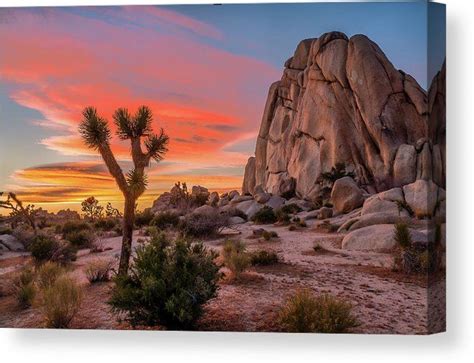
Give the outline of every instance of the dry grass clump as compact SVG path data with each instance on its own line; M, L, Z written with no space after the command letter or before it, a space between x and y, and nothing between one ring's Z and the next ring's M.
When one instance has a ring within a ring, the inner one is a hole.
M42 300L41 307L45 318L46 326L50 328L68 328L72 320L78 311L82 300L82 290L78 284L71 278L64 275L58 278L53 284L42 291Z
M328 294L314 295L308 290L304 289L297 292L289 298L280 313L280 322L284 330L290 332L306 332L329 333L344 333L359 325L352 313L352 306L348 303L334 296Z
M238 240L227 240L224 245L222 250L222 254L224 261L225 266L229 268L234 278L239 278L242 273L249 267L250 263L250 258L246 251L246 246L242 241Z
M254 266L266 266L276 264L280 261L278 256L275 252L263 250L262 250L251 253L250 258L251 264Z
M37 267L35 279L36 281L36 286L41 290L45 289L51 286L59 277L65 273L65 269L61 266L53 262L49 261Z
M113 269L114 261L112 260L97 259L89 263L85 269L85 273L87 278L90 283L102 282L109 281L111 276L110 276Z
M20 307L25 309L29 307L33 304L36 294L36 288L34 282L34 272L30 269L24 269L14 280L13 288L14 294L18 303Z

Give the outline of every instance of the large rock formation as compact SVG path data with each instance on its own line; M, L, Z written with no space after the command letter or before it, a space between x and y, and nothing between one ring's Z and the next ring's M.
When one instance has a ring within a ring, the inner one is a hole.
M444 159L445 128L443 116L430 116L431 112L443 113L444 107L444 69L434 80L428 98L426 93L410 75L396 69L377 45L364 35L355 35L349 39L344 33L332 32L315 39L305 39L298 45L293 57L287 60L282 78L270 86L256 145L255 158L250 158L245 170L244 193L252 193L257 186L267 192L279 195L291 194L293 188L298 197L313 200L319 193L321 187L318 178L339 163L345 164L347 170L354 173L357 184L371 192L381 191L411 183L418 179L434 180L439 186L444 187L445 169Z

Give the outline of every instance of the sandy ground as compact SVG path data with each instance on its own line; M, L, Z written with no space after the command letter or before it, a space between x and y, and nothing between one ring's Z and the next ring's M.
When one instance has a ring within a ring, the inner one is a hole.
M276 319L279 309L289 295L299 288L308 288L317 293L328 292L343 298L352 303L354 313L361 325L352 331L359 333L404 334L425 334L428 328L427 315L435 317L437 309L443 305L444 279L440 280L429 289L424 277L409 277L391 271L392 258L389 254L346 251L339 249L343 235L320 233L313 231L311 221L307 227L293 232L282 226L263 226L264 229L276 231L280 237L269 241L252 238L252 230L263 227L247 223L225 231L227 236L204 242L209 248L219 250L226 238L241 238L246 242L249 251L264 249L276 252L282 261L274 266L255 267L248 270L239 281L222 280L218 296L206 305L205 313L198 325L198 330L267 331L279 331ZM72 322L71 328L112 329L130 329L126 323L118 322L116 316L112 315L106 302L111 283L88 284L83 271L86 265L93 259L119 259L121 237L102 240L102 246L111 249L100 253L90 253L88 249L80 251L77 261L73 263L71 274L84 285L84 300L79 313ZM0 327L42 327L41 311L37 307L21 310L17 307L12 296L0 297ZM0 260L0 279L5 279L24 264L29 258L19 254L5 253ZM446 323L432 318L430 329L438 329ZM312 247L317 243L325 248L316 253ZM134 239L135 247L139 238L137 234ZM428 292L432 303L428 305Z

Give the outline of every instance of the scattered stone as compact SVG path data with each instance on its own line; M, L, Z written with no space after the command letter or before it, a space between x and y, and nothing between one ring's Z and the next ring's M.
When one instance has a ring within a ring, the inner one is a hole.
M220 199L219 196L220 195L216 192L212 192L209 197L209 205L213 206L217 206L217 205Z
M0 235L0 251L4 250L5 251L24 251L24 247L23 245L18 239L11 235L7 234L2 234L4 235Z
M265 204L265 205L270 207L275 210L279 208L284 205L286 201L284 198L274 195L269 198L269 199Z
M365 227L373 225L386 224L394 224L402 222L407 224L411 222L411 218L408 215L408 213L402 216L396 214L390 213L376 212L374 213L364 214L359 218L351 224L347 230L351 231Z
M240 195L240 193L236 190L232 190L232 191L228 193L228 197L230 201L231 200L235 197Z
M244 219L238 216L234 216L229 218L229 224L232 225L242 224L246 222Z
M360 189L352 178L347 176L337 180L334 184L331 194L331 199L334 209L338 213L346 213L351 211L361 206L364 202L363 194L361 189Z
M258 203L264 204L269 201L270 197L271 199L271 194L263 192L256 194L254 198Z
M216 208L209 205L204 205L202 206L197 208L192 211L193 214L208 214L212 213L216 211Z
M395 229L394 224L379 224L361 228L353 231L352 231L343 238L342 245L342 249L353 250L383 252L389 252L396 246L396 242L394 238L394 233ZM421 232L413 229L409 229L413 243L418 244L427 243L428 238L427 234Z
M433 216L435 207L437 203L438 197L438 187L435 183L430 180L417 180L416 182L406 185L403 188L404 193L406 202L410 207L414 213L416 217L421 218L429 217Z

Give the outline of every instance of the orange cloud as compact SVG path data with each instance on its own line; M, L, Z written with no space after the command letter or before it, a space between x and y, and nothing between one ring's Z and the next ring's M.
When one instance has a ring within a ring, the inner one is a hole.
M13 177L15 184L7 188L17 193L25 203L31 203L51 211L56 211L65 207L80 210L80 203L86 198L93 195L103 204L110 202L114 205L122 207L123 198L115 183L114 179L110 176L101 162L97 161L75 162L50 164L16 171ZM242 176L230 175L220 175L212 174L200 175L181 173L181 169L171 165L161 165L150 173L148 179L149 185L147 191L139 200L139 207L143 209L151 206L152 202L160 194L169 190L178 181L185 182L189 185L203 185L213 191L222 192L240 188L242 181Z

